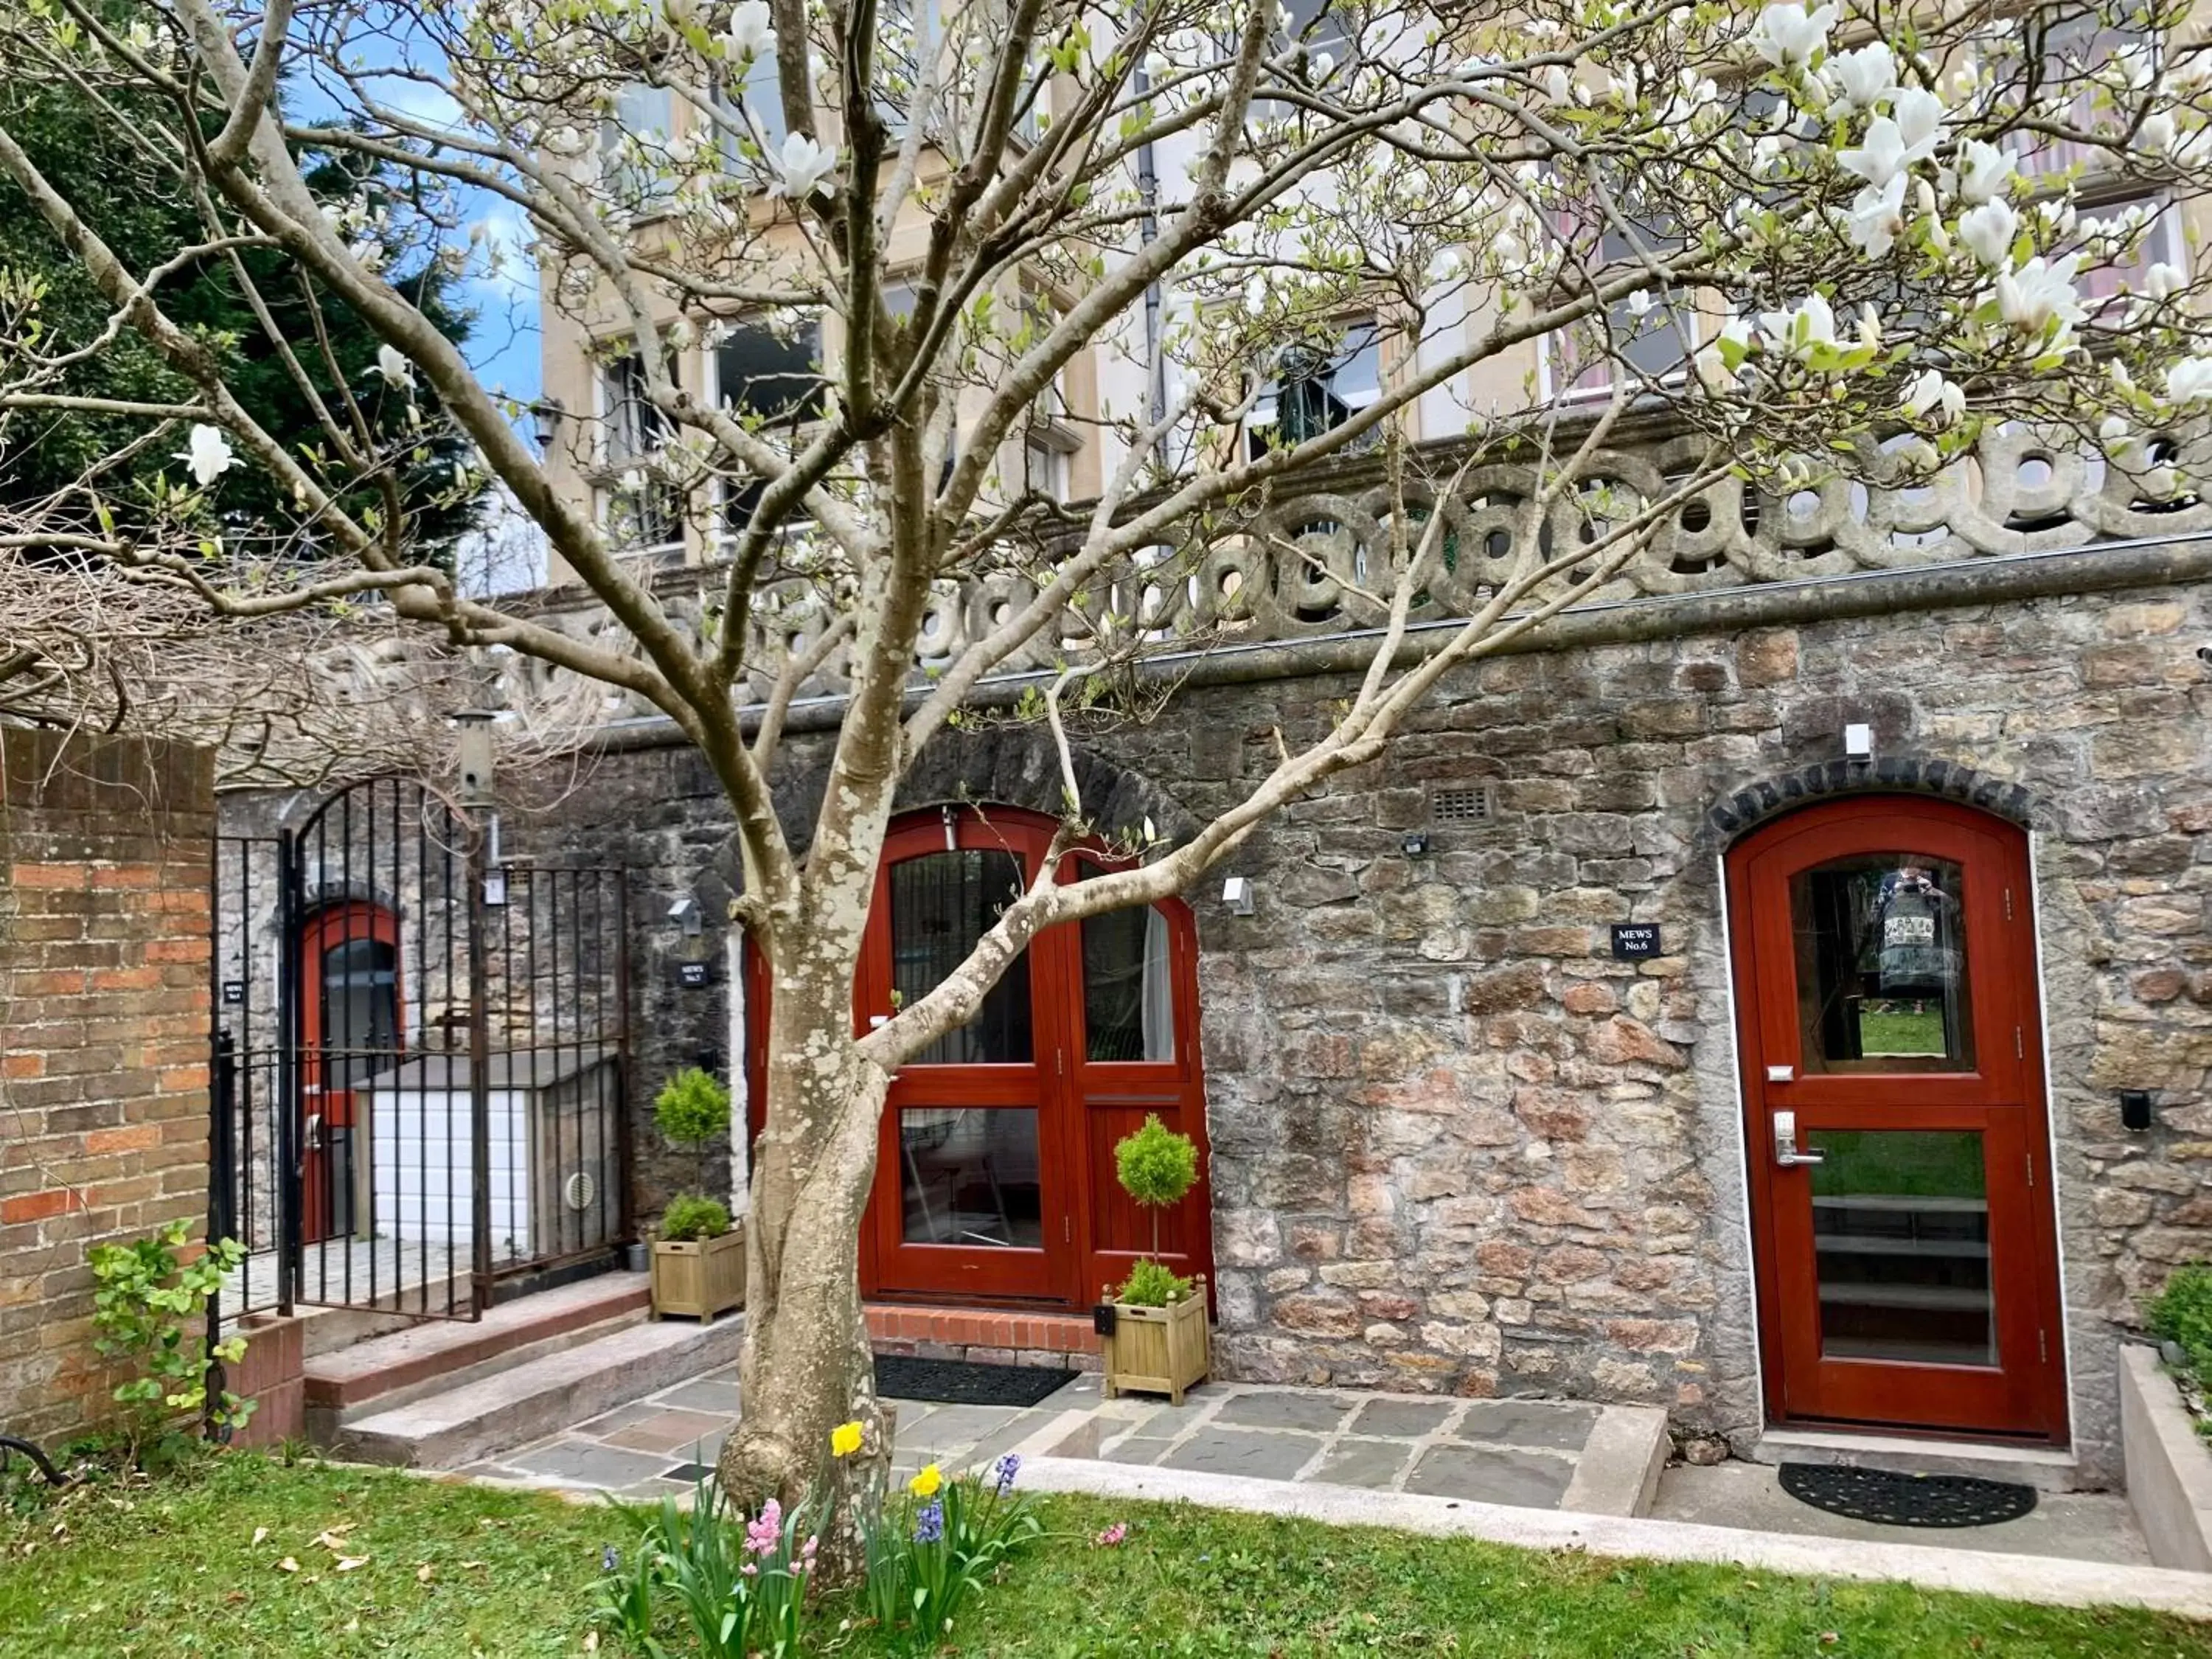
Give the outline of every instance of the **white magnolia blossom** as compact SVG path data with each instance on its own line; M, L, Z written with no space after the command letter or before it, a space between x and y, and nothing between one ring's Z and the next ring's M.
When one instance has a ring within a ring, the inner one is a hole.
M1883 115L1870 122L1860 148L1837 152L1837 166L1879 189L1917 161L1933 155L1938 128L1928 128L1917 118L1910 137L1899 120Z
M2068 326L2081 320L2086 313L2073 284L2080 255L2070 253L2051 262L2040 256L2030 259L2018 272L1999 273L1994 290L2002 319L2008 326L2032 334L2040 334L2055 320Z
M1729 367L1727 357L1717 343L1709 342L1695 352L1692 360L1692 368L1701 383L1715 393L1723 393L1737 389L1737 377Z
M1832 120L1855 111L1870 112L1898 90L1894 58L1887 44L1877 42L1856 50L1836 55L1826 65L1826 74L1838 83L1839 90L1826 112Z
M405 356L391 343L380 343L377 354L376 368L379 374L392 387L411 389L415 384L412 366Z
M2007 264L2018 229L2018 216L2008 201L1996 198L1967 210L1958 220L1958 236L1983 264L1995 269Z
M740 0L732 13L727 30L727 48L731 57L745 63L754 60L774 50L775 37L770 8L766 0Z
M788 133L780 150L770 157L775 175L769 193L784 195L794 202L802 202L811 197L836 169L836 155L802 133Z
M1965 413L1966 399L1963 389L1933 368L1923 372L1909 386L1900 406L1907 418L1917 422L1933 414L1938 425L1948 425Z
M2185 404L2212 398L2212 357L2191 356L2172 365L2166 372L2166 384L2167 399L2177 404Z
M2172 149L2178 136L2176 122L2171 113L2160 110L2145 117L2137 129L2136 142L2138 148L2155 153L2164 153Z
M1868 185L1853 202L1846 232L1852 242L1868 258L1879 259L1888 254L1903 227L1903 206L1905 176L1901 173L1894 174L1881 187Z
M1959 147L1958 185L1960 196L1969 204L1978 204L1997 197L2015 171L2015 159L2010 153L1978 139L1968 139Z
M2163 301L2185 289L2188 283L2187 273L2171 263L2160 261L2152 264L2144 276L2144 293L2154 301Z
M204 488L212 485L221 476L239 463L224 432L211 424L196 423L190 428L187 448L175 453L173 458L184 461L196 483Z
M1825 296L1816 292L1810 294L1790 312L1765 312L1760 314L1760 331L1774 348L1801 357L1808 356L1814 348L1838 344L1832 307Z
M1762 12L1746 41L1760 58L1775 67L1808 66L1814 56L1826 49L1828 33L1838 18L1838 5L1829 3L1808 13L1805 7L1796 3L1771 5Z

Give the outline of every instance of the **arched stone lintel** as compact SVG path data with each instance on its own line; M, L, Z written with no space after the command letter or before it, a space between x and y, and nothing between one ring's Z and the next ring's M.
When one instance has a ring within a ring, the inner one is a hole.
M1727 845L1765 821L1815 801L1856 794L1887 793L1927 795L1963 803L2029 829L2036 827L2038 805L2025 787L1951 761L1909 754L1884 754L1870 763L1833 759L1756 780L1728 793L1706 813L1706 829L1720 845Z

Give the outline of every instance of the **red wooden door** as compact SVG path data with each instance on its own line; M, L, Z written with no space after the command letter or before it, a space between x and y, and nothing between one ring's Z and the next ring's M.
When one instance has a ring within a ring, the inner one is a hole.
M1759 830L1730 851L1727 863L1765 1389L1771 1417L2064 1439L2065 1401L2027 842L2016 828L1960 805L1912 797L1865 796L1808 808Z
M1064 1067L1066 1045L1065 953L1038 942L1006 972L970 1024L942 1037L902 1067L892 1083L883 1119L872 1219L872 1276L880 1290L894 1293L1036 1300L1073 1298L1073 1208ZM903 824L887 838L856 995L856 1019L863 1027L888 1018L939 985L1036 873L1050 834L1024 818L945 812Z
M1195 927L1187 906L1173 902L1048 930L988 999L977 1019L902 1069L890 1091L880 1133L875 1190L862 1231L860 1272L866 1294L894 1298L1085 1305L1152 1243L1152 1218L1127 1201L1115 1177L1114 1145L1152 1113L1197 1143L1201 1179L1185 1200L1159 1218L1160 1255L1181 1273L1212 1271L1202 1068L1198 1051ZM855 976L855 1024L863 1030L927 994L958 960L1048 848L1054 825L1036 815L996 808L914 815L888 837L869 929ZM763 1129L768 977L750 946L744 957L750 1133ZM1097 873L1087 854L1062 867L1065 880Z
M356 1232L357 1182L366 1166L365 1125L356 1115L356 1085L397 1064L402 1053L398 921L387 908L362 901L326 906L310 915L304 927L301 951L302 1042L301 1051L302 1238L307 1243Z

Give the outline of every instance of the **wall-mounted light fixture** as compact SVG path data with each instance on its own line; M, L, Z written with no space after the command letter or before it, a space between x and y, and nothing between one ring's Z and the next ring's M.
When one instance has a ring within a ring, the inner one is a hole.
M1431 850L1431 839L1427 831L1413 830L1404 834L1401 840L1401 850L1407 858L1425 858Z
M483 709L457 710L451 718L457 728L457 757L459 766L458 799L462 806L471 809L488 808L495 804L493 743L491 727L495 717L494 711Z
M1231 875L1224 882L1222 896L1224 903L1233 915L1249 916L1255 914L1255 905L1254 885L1247 877Z
M671 906L667 913L668 920L678 923L684 936L697 936L703 931L703 913L696 898L687 895L678 898Z
M545 398L530 406L534 438L541 450L550 450L556 440L566 413L565 407L557 398Z
M1856 763L1871 763L1874 754L1874 738L1871 725L1863 723L1846 724L1844 732L1844 749L1846 760Z

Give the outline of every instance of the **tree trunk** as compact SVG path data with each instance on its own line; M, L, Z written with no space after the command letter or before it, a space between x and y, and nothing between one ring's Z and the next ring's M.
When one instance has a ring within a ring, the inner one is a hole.
M726 1502L750 1512L772 1495L787 1507L811 1497L832 1507L830 1516L817 1516L824 1577L845 1578L857 1567L854 1498L888 1474L894 1414L878 1405L859 1282L858 1237L873 1181L879 1117L890 1079L855 1054L851 1041L851 963L805 963L775 976L766 1059L766 1122L755 1152L748 1229L746 1329L741 1358L741 1420L720 1451L716 1476ZM841 1461L831 1457L831 1431L856 1419L866 1431L863 1451Z

